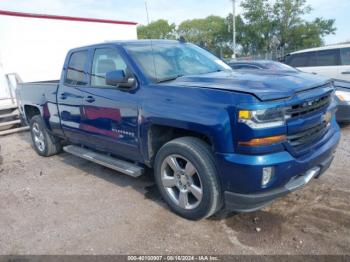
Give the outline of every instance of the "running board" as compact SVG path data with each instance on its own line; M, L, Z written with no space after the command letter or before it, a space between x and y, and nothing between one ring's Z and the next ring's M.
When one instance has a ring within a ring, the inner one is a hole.
M104 154L95 152L96 151L91 150L81 147L73 145L69 145L62 148L64 151L71 154L96 163L112 169L130 176L134 177L138 177L142 175L144 170L143 168L136 165L123 160L118 159Z

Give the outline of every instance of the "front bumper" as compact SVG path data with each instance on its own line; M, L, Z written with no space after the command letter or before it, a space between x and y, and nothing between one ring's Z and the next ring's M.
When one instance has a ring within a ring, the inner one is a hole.
M340 139L340 133L339 129L336 125L326 141L320 146L311 150L305 155L296 158L286 151L264 155L217 154L217 159L220 169L220 176L222 188L224 192L224 200L226 208L234 211L243 212L249 212L259 209L279 197L287 194L304 186L310 181L312 177L318 177L326 171L333 159L336 147ZM261 186L261 176L263 167L274 166L274 175L270 182L264 187ZM311 171L318 169L315 173Z
M239 212L249 212L254 211L263 207L271 202L275 199L279 197L283 196L300 188L304 186L313 178L318 178L327 170L331 163L334 157L333 154L330 158L309 170L304 174L293 177L287 184L282 187L271 190L266 192L254 194L242 194L225 191L224 193L225 203L225 208Z

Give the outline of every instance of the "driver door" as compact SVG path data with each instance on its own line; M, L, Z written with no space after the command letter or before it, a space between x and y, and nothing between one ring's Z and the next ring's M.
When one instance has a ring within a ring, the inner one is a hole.
M123 70L129 73L129 69L125 60L120 53L119 49L113 46L98 48L93 51L90 79L89 85L83 88L83 116L81 128L87 133L89 138L86 143L98 148L100 150L120 156L126 155L136 161L141 159L138 144L138 121L137 90L131 89L119 88L115 86L110 86L106 84L106 73L117 70Z

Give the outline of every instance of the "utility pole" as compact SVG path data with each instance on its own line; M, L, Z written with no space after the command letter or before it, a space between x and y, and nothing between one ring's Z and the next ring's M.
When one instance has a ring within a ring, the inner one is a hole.
M145 7L147 18L147 22L149 26L150 23L149 14L148 9L148 5L146 0L145 2Z
M236 30L235 15L236 11L235 13L235 8L236 0L231 0L232 2L232 29L233 33L232 35L233 39L232 44L232 50L233 52L232 57L233 59L236 58Z

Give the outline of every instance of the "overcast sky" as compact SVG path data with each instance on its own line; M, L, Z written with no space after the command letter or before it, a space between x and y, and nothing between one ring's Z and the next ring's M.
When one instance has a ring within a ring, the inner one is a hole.
M4 10L62 15L113 19L133 21L143 24L147 23L145 8L145 0L7 0L0 0L0 9ZM148 0L148 7L151 20L156 20L162 18L166 19L177 24L186 19L198 18L202 18L212 14L216 15L225 16L232 10L231 0L179 0L175 1L167 0ZM336 35L329 36L325 39L327 44L329 44L346 41L350 41L350 31L349 27L350 21L350 0L306 0L313 8L312 14L307 16L307 19L311 20L316 17L331 18L336 19L336 24L337 30ZM240 0L236 0L237 4L237 13L241 12L239 5Z

